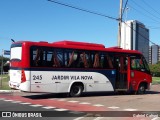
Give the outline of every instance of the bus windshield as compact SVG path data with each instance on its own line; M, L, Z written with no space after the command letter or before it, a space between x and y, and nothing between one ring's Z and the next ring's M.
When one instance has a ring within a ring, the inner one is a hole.
M11 58L9 59L14 60L19 60L19 62L22 58L21 59L22 53L22 45L20 44L13 44L11 47Z

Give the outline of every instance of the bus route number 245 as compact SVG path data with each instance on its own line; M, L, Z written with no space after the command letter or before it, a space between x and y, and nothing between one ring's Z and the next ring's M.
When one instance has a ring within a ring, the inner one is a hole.
M42 75L33 75L33 80L42 80Z

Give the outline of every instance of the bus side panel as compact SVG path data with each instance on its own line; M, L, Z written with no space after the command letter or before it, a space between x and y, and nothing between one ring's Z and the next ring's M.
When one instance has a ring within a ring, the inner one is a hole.
M113 85L112 85L110 80L104 75L100 73L96 72L80 72L82 71L74 72L72 71L68 72L70 71L62 72L58 72L58 71L53 73L54 79L52 79L56 82L57 80L57 92L70 92L71 86L72 88L73 83L79 82L83 83L84 87L84 92L88 92L101 91L114 91ZM111 72L113 71L108 71Z
M85 85L84 88L84 92L104 91L114 91L114 88L110 80L104 74L96 72L92 72L70 71L31 71L31 92L47 92L58 93L62 93L69 92L71 87L73 83L77 82L81 82ZM116 72L114 72L110 70L109 72L114 73ZM114 74L112 75L115 76Z
M53 72L54 71L31 71L31 78L30 76L31 82L31 92L51 92L55 93L57 92L56 89L56 85L52 79L53 75L52 76Z
M134 91L137 91L140 84L142 82L150 83L151 82L151 78L146 76L150 76L148 74L140 71L135 70L131 70L131 84Z
M106 74L106 75L99 73L92 73L93 77L93 79L92 83L90 83L86 84L86 92L91 92L106 91L114 91L114 85L110 83L114 82L110 80L112 80L114 79L110 79L110 76L108 79L107 74L109 74L109 77L111 74L114 76L114 74L112 74L112 72L113 71L108 71L110 72Z

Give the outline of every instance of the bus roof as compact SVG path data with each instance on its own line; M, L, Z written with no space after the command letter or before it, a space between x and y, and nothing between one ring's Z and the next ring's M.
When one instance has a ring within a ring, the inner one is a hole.
M30 41L18 41L13 43L13 44L17 44L21 43L26 44L30 46L45 46L49 47L64 48L77 49L90 50L101 51L116 52L127 53L131 53L142 54L142 53L136 50L130 50L124 49L117 47L110 47L106 48L103 44L90 43L86 42L78 42L74 41L62 40L64 41L59 41L51 43L49 43L45 41L36 42Z
M105 48L105 46L101 44L89 43L85 42L81 42L69 41L65 40L63 41L53 42L53 44L62 45L72 45L77 46L90 47L95 47L98 48L96 47L101 48Z

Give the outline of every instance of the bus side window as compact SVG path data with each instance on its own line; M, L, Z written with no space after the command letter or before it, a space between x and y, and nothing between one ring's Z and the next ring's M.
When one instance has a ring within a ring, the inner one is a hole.
M139 62L140 66L141 69L145 69L145 68L142 58L141 58Z
M99 68L100 66L100 62L99 55L100 54L96 53L94 58L94 62L93 67L95 68Z
M93 68L95 55L94 53L89 53L89 58L88 62L89 64L89 68Z
M51 58L53 65L52 63L53 67L60 67L60 63L58 58L57 55L56 51L54 51L52 55L52 60Z
M131 69L139 70L144 69L144 65L142 59L137 57L138 58L132 58L131 61Z
M45 55L44 54L45 58L43 60L44 64L45 62L44 66L47 67L52 67L53 59L52 61L53 57L52 59L53 51L51 50L46 50Z
M115 57L115 68L118 70L120 70L121 64L120 63L120 59L117 57Z
M79 62L80 66L78 66L82 68L83 67L88 68L89 66L87 59L87 54L84 52L80 54L80 58Z
M127 70L128 66L128 57L125 57L124 60L124 70Z
M147 62L143 56L142 59L141 57L144 67L144 68L150 75L150 70L148 65Z
M74 51L73 51L69 58L68 68L69 66L70 68L73 61Z
M114 68L111 56L109 54L105 54L103 52L100 56L100 68L109 69L113 69Z
M73 51L70 56L69 59L68 67L75 67L75 63L74 63L77 59L77 53L76 53Z
M107 63L107 68L109 68L113 69L114 68L113 65L112 60L109 55L106 55Z
M136 68L135 59L132 59L131 62L131 68L134 69Z
M43 51L39 49L36 50L36 55L34 59L34 66L40 66L41 64L41 59L40 59L42 55L43 57Z

